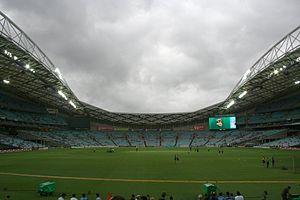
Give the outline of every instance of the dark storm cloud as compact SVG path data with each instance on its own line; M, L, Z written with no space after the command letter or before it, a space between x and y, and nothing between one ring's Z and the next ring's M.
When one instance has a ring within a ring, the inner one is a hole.
M86 1L62 0L51 1L41 0L1 0L0 5L3 11L35 41L61 71L73 91L81 100L108 110L123 112L174 112L193 111L216 103L225 99L247 69L266 51L286 34L298 25L300 5L297 0L280 1L240 0L224 1L220 0L186 1L137 1L115 0Z

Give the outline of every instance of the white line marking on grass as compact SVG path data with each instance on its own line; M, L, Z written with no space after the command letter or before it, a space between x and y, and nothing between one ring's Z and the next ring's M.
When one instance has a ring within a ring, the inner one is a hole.
M82 177L62 176L42 175L32 174L14 173L4 172L0 172L0 175L16 176L23 177L48 178L51 179L79 180L96 181L100 181L121 182L126 182L147 183L177 183L194 184L209 183L230 184L300 184L300 180L206 180L208 181L200 180L159 180L151 179L153 180L143 179L128 179L108 178L104 178Z

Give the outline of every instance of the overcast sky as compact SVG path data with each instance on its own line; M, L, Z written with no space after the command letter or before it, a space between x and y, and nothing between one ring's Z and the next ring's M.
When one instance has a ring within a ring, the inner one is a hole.
M123 112L179 112L194 111L224 100L245 72L264 53L290 31L299 25L300 13L300 0L196 0L192 1L176 0L68 0L0 0L0 10L10 17L45 53L60 70L63 76L75 94L80 100L110 111Z

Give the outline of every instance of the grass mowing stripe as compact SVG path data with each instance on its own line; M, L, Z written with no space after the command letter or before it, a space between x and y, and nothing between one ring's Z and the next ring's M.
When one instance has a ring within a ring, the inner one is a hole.
M205 183L209 182L209 183L230 184L300 184L300 181L290 180L268 180L260 181L250 180L246 181L238 180L219 180L221 181L215 180L204 181L200 180L153 180L133 179L122 179L102 178L82 177L57 176L43 175L30 174L16 173L0 172L0 175L17 176L25 177L46 178L58 179L75 180L101 181L120 182L129 182L156 183L183 183L194 184Z

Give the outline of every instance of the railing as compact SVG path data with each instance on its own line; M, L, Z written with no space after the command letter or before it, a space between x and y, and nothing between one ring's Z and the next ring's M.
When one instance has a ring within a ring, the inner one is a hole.
M54 75L60 80L62 81L65 86L67 86L67 82L55 72L56 67L54 65L41 49L34 42L10 19L3 13L0 10L0 35L6 38L11 41L26 52L40 63Z
M267 68L286 55L296 49L299 48L300 44L300 26L299 26L289 33L282 39L277 43L258 60L244 75L240 80L236 86L235 86L230 95L230 96L233 94L245 84L245 83L253 78L262 71Z

